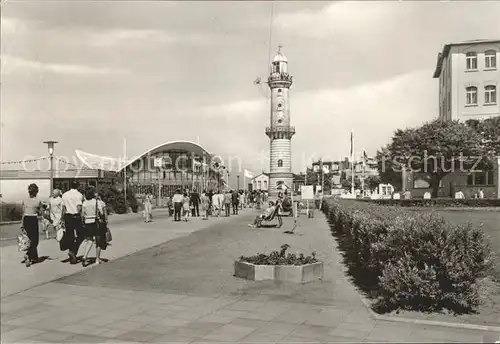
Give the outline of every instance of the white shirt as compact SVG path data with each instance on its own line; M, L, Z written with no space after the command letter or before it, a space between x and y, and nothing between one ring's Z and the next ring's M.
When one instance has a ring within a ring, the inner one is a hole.
M62 212L62 205L63 205L61 197L51 197L49 201L50 205L50 216L54 226L58 226L60 224Z
M67 215L68 214L78 214L78 208L79 204L81 207L83 200L83 196L79 191L75 189L71 189L63 194L62 199L64 207L65 206Z
M172 202L175 203L183 203L184 197L182 194L174 194L173 199L172 197Z

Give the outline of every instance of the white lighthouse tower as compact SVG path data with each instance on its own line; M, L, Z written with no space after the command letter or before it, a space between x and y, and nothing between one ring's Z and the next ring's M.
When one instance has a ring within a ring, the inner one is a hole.
M288 61L285 56L281 54L281 45L277 53L272 62L271 68L271 72L268 78L268 85L271 91L270 127L266 127L266 134L270 140L270 159L269 182L269 196L276 197L279 191L277 187L281 184L285 183L288 187L292 187L293 181L293 177L291 159L291 139L295 132L295 128L290 125L289 90L292 84L292 77L288 73Z

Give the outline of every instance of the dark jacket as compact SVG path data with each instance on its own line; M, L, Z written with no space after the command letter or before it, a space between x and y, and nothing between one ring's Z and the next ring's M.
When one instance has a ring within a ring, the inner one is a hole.
M192 204L199 204L200 202L200 196L198 192L192 192L190 196L191 205Z
M238 193L234 192L232 194L232 203L234 204L238 204L239 202L239 197Z

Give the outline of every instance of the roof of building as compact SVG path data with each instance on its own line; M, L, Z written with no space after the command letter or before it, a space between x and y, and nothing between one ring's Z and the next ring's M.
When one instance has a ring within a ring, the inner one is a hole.
M143 157L147 155L153 155L159 152L162 152L168 150L184 150L192 152L197 155L202 156L204 155L210 158L214 157L200 145L191 141L177 140L175 141L170 141L151 148L146 151L142 154L134 159L128 162L124 167L124 168L130 165L134 162Z
M251 180L253 180L263 175L265 176L269 176L269 173L263 172L259 174L252 178Z
M276 56L273 59L273 63L276 62L285 62L287 63L288 61L286 57L282 54L279 51Z
M474 40L469 40L461 42L451 43L445 44L443 48L443 51L438 53L438 58L436 67L435 71L433 75L433 78L437 78L440 76L442 68L443 61L448 55L451 49L451 47L456 46L476 44L490 43L500 43L500 39L476 39Z

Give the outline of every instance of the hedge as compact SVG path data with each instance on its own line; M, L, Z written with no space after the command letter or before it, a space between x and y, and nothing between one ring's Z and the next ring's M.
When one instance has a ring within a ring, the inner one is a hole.
M324 200L323 209L328 219L333 234L338 241L350 274L357 285L371 297L375 299L374 309L379 312L386 312L398 309L429 311L447 309L457 313L469 312L479 305L478 280L487 274L490 267L491 255L489 244L480 228L474 227L469 224L456 226L446 223L442 217L432 212L417 215L398 207L382 207L362 202L336 200Z
M462 199L440 198L436 198L434 199L402 199L398 200L394 199L379 199L377 200L361 199L358 200L361 201L375 204L380 205L390 206L413 207L472 207L476 208L483 207L500 207L500 198L492 199Z
M22 218L22 206L21 204L9 203L4 203L2 202L0 206L1 210L1 215L0 222L16 221L20 221Z

